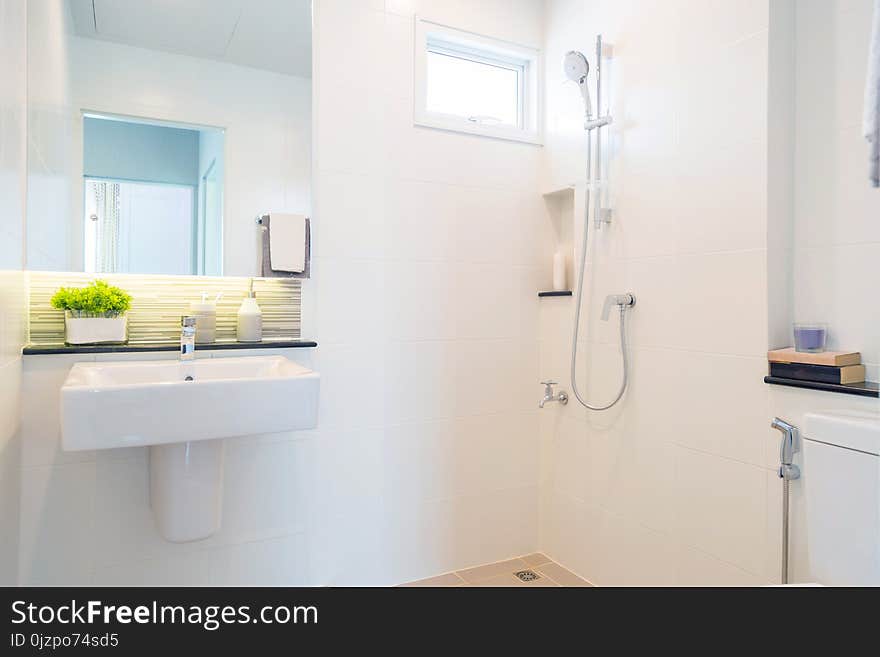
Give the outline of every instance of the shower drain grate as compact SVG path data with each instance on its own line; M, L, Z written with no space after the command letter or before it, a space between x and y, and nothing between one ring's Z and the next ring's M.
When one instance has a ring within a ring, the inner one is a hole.
M532 570L515 571L514 575L522 581L527 582L534 581L540 579L540 576Z

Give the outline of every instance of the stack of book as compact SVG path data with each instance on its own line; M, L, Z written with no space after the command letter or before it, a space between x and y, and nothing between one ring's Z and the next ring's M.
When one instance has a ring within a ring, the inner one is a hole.
M865 366L861 363L861 355L857 352L841 352L829 351L818 353L797 352L793 347L768 352L770 376L794 380L843 385L865 382L866 374Z

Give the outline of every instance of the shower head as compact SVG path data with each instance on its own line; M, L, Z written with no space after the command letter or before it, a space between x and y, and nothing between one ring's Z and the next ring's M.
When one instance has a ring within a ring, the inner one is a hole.
M586 58L581 52L575 51L570 51L565 55L564 66L566 76L571 80L581 84L584 82L589 72L589 64Z
M585 109L585 114L587 118L592 117L592 111L591 102L587 80L589 69L589 64L586 58L581 52L575 51L569 51L566 55L564 61L564 70L568 79L578 84L584 101Z

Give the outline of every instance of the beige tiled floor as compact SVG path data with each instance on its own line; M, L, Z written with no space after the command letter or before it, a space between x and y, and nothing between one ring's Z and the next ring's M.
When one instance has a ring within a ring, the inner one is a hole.
M534 553L518 558L480 566L408 583L403 586L430 587L590 587L589 583L556 563L541 553ZM519 579L514 573L529 569L538 575L538 579L526 582Z

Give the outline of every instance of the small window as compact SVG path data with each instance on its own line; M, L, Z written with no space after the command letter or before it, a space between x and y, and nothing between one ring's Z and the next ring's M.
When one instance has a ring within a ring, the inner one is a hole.
M458 131L499 138L539 143L539 96L538 89L539 51L529 48L457 30L417 19L415 60L416 68L415 125Z

